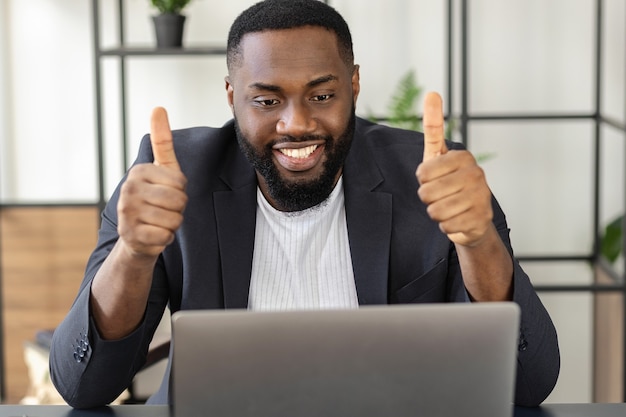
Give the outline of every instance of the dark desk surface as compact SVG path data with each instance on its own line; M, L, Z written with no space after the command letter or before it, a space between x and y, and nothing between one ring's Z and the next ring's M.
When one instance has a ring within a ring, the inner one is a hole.
M44 405L40 406L32 405L0 405L0 417L171 417L169 407L164 406L127 405L106 407L92 410L75 410L65 406ZM547 404L537 408L528 408L516 407L514 417L626 417L626 403L619 404Z
M514 417L609 417L626 416L626 403L612 404L547 404L537 408L529 408L515 407Z
M67 406L57 405L0 405L0 417L170 417L170 410L168 406L123 405L113 406L89 410L77 410Z

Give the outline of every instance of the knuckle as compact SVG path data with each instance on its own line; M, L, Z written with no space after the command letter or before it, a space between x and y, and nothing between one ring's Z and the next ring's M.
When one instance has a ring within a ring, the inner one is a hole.
M425 168L423 168L423 164L420 164L417 168L415 173L416 179L417 179L419 184L423 184L424 183L426 179L425 174Z
M418 197L424 202L426 201L426 198L428 194L424 187L422 186L418 188L417 193Z
M427 206L426 210L429 216L434 220L438 220L439 212L439 211L436 205L432 204L431 204Z
M434 202L432 191L427 187L421 186L418 190L418 195L420 199L423 203L428 205Z
M126 181L122 184L120 192L121 194L121 199L125 196L130 196L138 194L140 192L141 188L138 183L138 181L134 178L129 177Z

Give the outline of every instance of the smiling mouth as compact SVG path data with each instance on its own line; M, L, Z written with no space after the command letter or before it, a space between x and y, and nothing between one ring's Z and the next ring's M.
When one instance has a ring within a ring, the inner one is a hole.
M320 145L312 145L302 148L283 148L278 150L284 155L291 158L302 159L306 158L312 154L318 147Z

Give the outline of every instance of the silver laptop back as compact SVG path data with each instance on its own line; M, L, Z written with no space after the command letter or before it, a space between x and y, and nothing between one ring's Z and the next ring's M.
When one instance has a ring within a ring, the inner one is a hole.
M293 311L285 312L252 312L244 310L202 311L181 311L172 315L173 360L172 381L174 417L245 417L250 416L277 417L387 417L419 416L436 417L512 417L520 307L513 303L469 303L362 307L356 310Z

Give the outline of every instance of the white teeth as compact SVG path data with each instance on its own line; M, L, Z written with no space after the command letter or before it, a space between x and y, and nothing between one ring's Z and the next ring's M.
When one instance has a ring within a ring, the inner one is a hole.
M314 152L318 145L312 145L304 148L292 149L294 148L288 148L280 149L280 152L289 157L294 158L307 158L310 154Z

